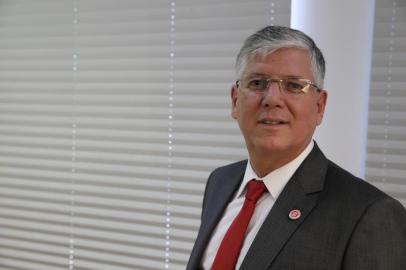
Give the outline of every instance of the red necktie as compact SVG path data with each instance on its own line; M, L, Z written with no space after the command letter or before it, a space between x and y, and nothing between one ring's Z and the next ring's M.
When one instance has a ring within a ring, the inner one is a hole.
M244 203L240 211L228 229L220 245L213 263L211 270L234 270L236 265L243 242L245 237L245 233L251 218L254 212L256 203L266 189L263 181L250 180L247 185L247 189Z

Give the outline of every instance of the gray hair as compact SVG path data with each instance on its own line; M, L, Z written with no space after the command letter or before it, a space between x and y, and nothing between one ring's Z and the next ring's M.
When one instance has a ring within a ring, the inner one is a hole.
M322 53L313 40L301 31L282 26L267 26L247 38L239 52L236 61L236 72L239 79L247 64L256 56L264 56L275 51L276 50L282 48L300 48L308 50L311 62L311 66L316 85L320 88L323 88L325 73L325 61Z

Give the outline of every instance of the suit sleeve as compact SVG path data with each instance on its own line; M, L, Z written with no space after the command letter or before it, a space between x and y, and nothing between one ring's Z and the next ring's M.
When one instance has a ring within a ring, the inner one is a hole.
M406 269L406 210L399 202L386 196L385 198L374 202L364 213L360 219L352 235L344 258L343 269L348 270L401 270Z

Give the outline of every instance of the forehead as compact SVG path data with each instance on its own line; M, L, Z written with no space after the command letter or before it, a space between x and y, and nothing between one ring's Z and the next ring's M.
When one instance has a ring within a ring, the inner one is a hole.
M311 62L309 54L307 50L299 48L282 48L274 51L270 53L263 55L257 55L250 60L246 66L242 74L242 77L250 76L252 74L258 74L284 76L291 76L309 79L312 80L314 79L311 67Z

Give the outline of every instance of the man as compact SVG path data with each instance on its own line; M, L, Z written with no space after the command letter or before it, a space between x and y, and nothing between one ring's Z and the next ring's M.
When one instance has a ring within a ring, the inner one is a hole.
M316 126L321 124L328 94L323 88L325 65L323 55L311 38L299 31L279 26L269 26L248 37L238 55L236 65L238 79L231 89L232 117L237 120L244 137L249 156L247 160L216 169L209 177L204 196L201 225L187 268L188 270L201 269L242 269L249 270L276 269L290 270L311 269L364 269L397 270L406 269L406 211L400 203L362 180L350 174L327 159L312 139Z

